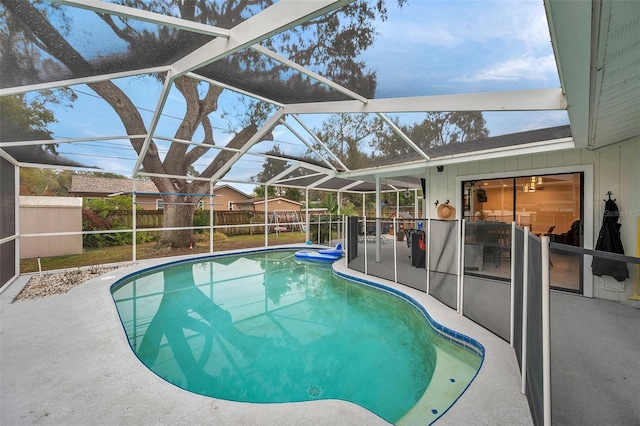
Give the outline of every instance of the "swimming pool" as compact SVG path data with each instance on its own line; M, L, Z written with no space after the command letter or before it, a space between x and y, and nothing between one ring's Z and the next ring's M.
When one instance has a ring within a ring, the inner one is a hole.
M429 325L427 313L409 299L334 274L330 265L312 264L294 258L294 250L266 250L246 254L217 256L175 263L143 271L123 278L112 286L112 294L131 347L141 361L162 378L189 391L227 400L260 403L307 401L317 399L340 399L359 404L392 423L400 423L414 417L427 425L444 413L466 388L482 364L482 347L471 339L458 335L437 324Z

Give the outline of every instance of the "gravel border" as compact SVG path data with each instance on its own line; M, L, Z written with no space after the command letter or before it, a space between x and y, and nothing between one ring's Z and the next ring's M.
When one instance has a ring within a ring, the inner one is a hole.
M76 268L55 273L49 273L41 275L35 275L31 277L26 285L15 298L13 302L39 299L45 297L65 293L83 283L109 271L121 268L123 266L100 266L87 269Z

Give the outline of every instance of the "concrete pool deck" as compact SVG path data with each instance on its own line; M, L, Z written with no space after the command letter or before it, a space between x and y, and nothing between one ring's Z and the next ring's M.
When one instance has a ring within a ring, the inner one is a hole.
M121 424L154 425L227 424L242 425L383 425L388 423L370 412L352 403L333 400L286 404L250 404L220 400L194 394L174 386L155 375L141 363L130 348L109 289L115 280L135 270L174 260L166 258L140 262L136 265L115 270L86 282L64 294L49 296L42 299L12 302L31 276L20 276L0 293L0 425L48 424L117 425ZM424 305L435 321L477 340L486 348L485 361L476 379L453 407L436 421L436 425L484 424L532 425L526 398L520 394L520 377L514 353L506 342L424 293L404 286L366 277L402 291ZM348 274L363 278L362 274L349 270ZM347 273L340 261L336 268Z

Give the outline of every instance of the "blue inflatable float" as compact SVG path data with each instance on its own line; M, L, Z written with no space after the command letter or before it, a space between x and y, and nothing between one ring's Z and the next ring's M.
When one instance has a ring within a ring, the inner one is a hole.
M335 248L331 249L313 250L301 250L294 253L295 258L305 260L311 261L332 262L338 259L343 256L342 244L338 243Z

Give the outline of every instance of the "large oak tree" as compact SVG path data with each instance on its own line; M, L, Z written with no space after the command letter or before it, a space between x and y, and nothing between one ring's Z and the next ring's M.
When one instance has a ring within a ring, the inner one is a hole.
M374 42L376 19L386 19L385 0L372 3L360 0L264 41L267 48L277 47L281 53L303 66L320 67L326 77L355 90L364 96L372 96L375 91L375 74L358 58L360 53ZM64 16L60 6L36 0L24 1L0 0L4 8L0 11L5 23L2 41L4 51L0 63L2 74L18 80L23 76L50 71L68 72L73 76L95 75L118 66L117 62L102 58L86 59L65 38L65 30L73 25L72 17ZM180 143L172 143L166 155L161 159L158 148L152 139L142 164L146 172L161 175L187 176L194 163L205 155L215 143L210 114L218 109L218 101L223 88L182 75L172 82L185 100L187 108L174 138L195 142L194 137L200 128L205 135L194 148ZM230 0L224 1L196 0L157 0L152 2L137 0L121 0L128 6L176 16L197 22L230 29L254 13L271 5L274 0ZM97 14L128 47L127 53L119 55L122 60L157 60L156 55L179 55L181 46L203 45L208 40L205 36L169 28L160 28L156 33L138 30L126 19L113 15ZM210 182L155 176L151 178L162 194L165 205L163 225L167 228L191 227L195 206L202 197L195 194L208 193ZM149 132L137 108L127 94L110 80L86 84L113 108L129 135L142 135ZM229 74L252 72L241 78L277 82L285 67L271 62L267 65L256 52L249 50L235 53L233 58L225 58L213 64ZM248 118L226 146L230 148L241 148L257 133L259 121ZM164 246L187 247L193 240L192 230L164 230L159 243ZM231 159L233 152L221 151L198 176L210 178ZM143 152L145 139L132 137L130 143L139 154ZM47 18L54 14L63 25L56 29ZM38 54L39 49L52 56L57 62ZM156 77L163 82L167 75L160 73ZM20 85L20 81L5 81L6 84ZM299 78L290 80L292 85L299 85ZM407 0L396 0L401 5ZM320 84L311 89L319 90Z

